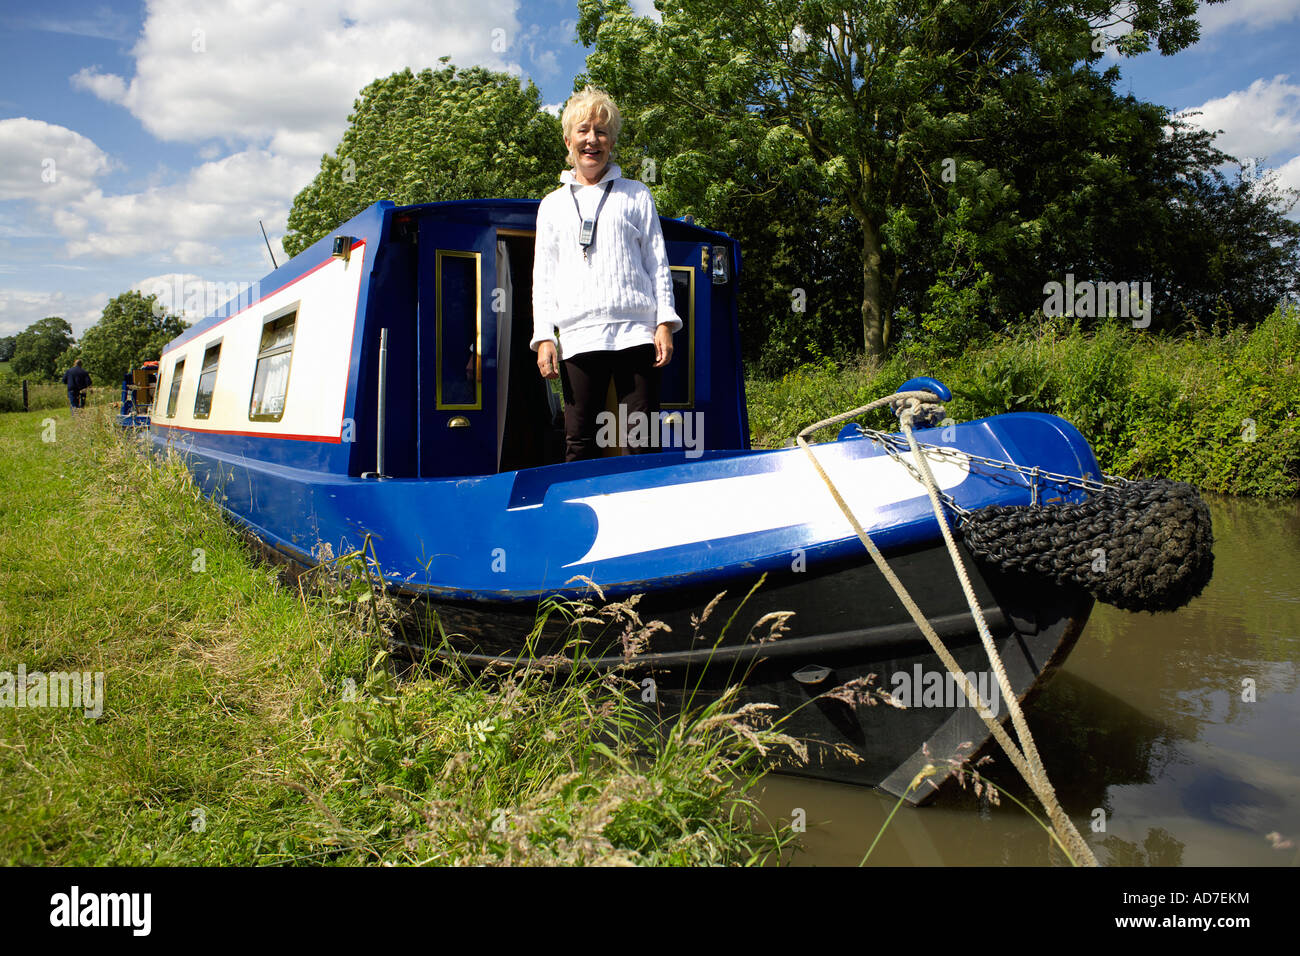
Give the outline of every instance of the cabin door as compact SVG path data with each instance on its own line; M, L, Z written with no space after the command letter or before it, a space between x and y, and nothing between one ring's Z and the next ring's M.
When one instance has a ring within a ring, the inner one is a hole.
M672 275L676 311L683 323L682 329L675 333L673 359L663 371L661 382L661 407L666 413L675 409L693 409L698 402L707 402L707 376L697 376L697 369L708 369L709 345L709 307L711 298L710 245L706 243L667 241L666 248Z
M489 225L477 226L424 219L419 224L418 344L420 441L419 474L426 477L492 474L497 471L497 326L493 309L496 268L495 235Z

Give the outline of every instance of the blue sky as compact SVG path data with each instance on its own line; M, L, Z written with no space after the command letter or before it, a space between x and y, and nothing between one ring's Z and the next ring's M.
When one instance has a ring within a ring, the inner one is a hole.
M166 292L193 320L205 292L260 278L270 267L256 222L263 219L281 262L279 243L294 195L315 176L322 153L334 151L357 91L372 79L404 68L435 67L443 54L460 66L480 65L532 78L551 107L562 105L586 56L574 37L574 0L320 0L304 4L232 0L146 0L136 3L49 1L0 9L0 335L13 334L46 315L63 315L78 335L96 321L107 299L129 288ZM1300 188L1300 67L1291 66L1300 44L1300 0L1230 0L1202 10L1202 42L1172 58L1151 54L1122 62L1122 89L1179 110L1200 110L1203 125L1223 130L1220 146L1235 155L1263 158L1285 185ZM651 0L633 0L636 11L655 16Z

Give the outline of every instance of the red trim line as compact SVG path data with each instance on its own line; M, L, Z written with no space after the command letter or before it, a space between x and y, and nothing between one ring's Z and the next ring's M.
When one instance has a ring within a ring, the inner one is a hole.
M286 434L267 432L213 429L201 429L152 421L150 427L155 427L182 430L196 434L217 434L234 435L304 441L310 441L320 443L342 444L341 436L329 436Z

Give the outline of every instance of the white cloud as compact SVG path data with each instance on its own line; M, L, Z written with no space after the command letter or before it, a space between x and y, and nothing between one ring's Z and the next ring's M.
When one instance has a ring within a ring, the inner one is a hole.
M553 75L558 72L558 56L554 50L544 50L535 54L533 58L533 62L536 69L541 75L546 76Z
M292 156L318 160L323 155L333 153L341 137L341 133L336 136L320 131L295 131L283 130L275 134L268 147L271 152Z
M1279 167L1273 170L1276 183L1284 189L1300 190L1300 154ZM1290 218L1300 219L1300 202L1292 211Z
M126 14L114 12L104 5L94 11L78 16L67 15L47 17L14 18L10 24L19 28L124 42L130 42L129 18Z
M573 47L577 45L576 19L566 18L556 24L545 27L536 23L531 24L522 34L515 38L516 47L521 53L526 51L528 60L531 62L534 78L556 76L559 71L559 50L568 47Z
M141 35L134 48L135 74L130 79L87 67L71 78L74 86L127 109L154 135L162 140L196 142L217 138L232 145L265 144L274 139L273 150L315 159L338 143L357 92L370 81L408 66L415 70L438 66L439 56L450 55L453 62L519 72L499 41L517 35L516 0L323 0L307 5L249 3L245 0L149 0Z
M1300 151L1300 85L1289 83L1287 75L1279 75L1270 80L1257 79L1246 89L1233 92L1186 111L1182 114L1191 122L1211 131L1222 130L1215 143L1220 149L1244 161L1256 157L1263 157L1272 165L1286 162Z
M661 15L654 5L654 0L630 0L630 7L635 15L650 18L656 22L662 22Z
M84 234L89 228L89 223L85 218L65 209L54 209L52 215L52 220L56 228L61 235L71 238Z
M187 264L225 265L228 260L224 252L216 246L210 243L188 240L183 240L173 248L172 255L175 260Z
M65 318L72 327L74 336L78 336L87 328L99 320L109 297L102 292L83 295L70 295L60 291L53 292L10 289L0 289L0 336L14 335L24 330L33 323L45 317L58 316Z
M151 253L160 260L190 266L222 264L226 258L215 243L242 238L253 244L261 244L257 220L262 218L269 232L283 231L292 196L310 180L318 168L315 162L296 160L261 149L248 149L196 167L182 183L128 194L108 195L97 188L70 202L55 221L69 241L65 250L69 256L118 257ZM75 231L64 228L64 223L82 227Z
M0 165L0 200L33 199L43 203L56 202L85 192L94 181L112 168L112 161L93 141L65 127L23 117L0 120L0 155L5 159Z
M145 255L183 267L212 266L225 260L220 245L236 238L260 245L259 218L270 233L282 232L294 196L318 171L320 157L336 148L357 94L369 81L404 68L439 67L438 58L450 54L453 62L519 72L518 64L505 58L519 43L515 0L326 0L308 5L250 3L246 0L149 0L138 40L133 48L134 74L124 77L89 66L71 77L72 86L128 110L155 138L200 144L201 163L180 182L157 182L138 192L113 195L97 187L89 174L71 180L62 194L40 193L30 181L30 160L20 173L0 171L16 180L13 193L59 209L41 213L65 237L68 256L105 258ZM271 239L278 258L284 251Z
M98 72L98 67L85 67L71 78L71 82L74 87L90 92L101 99L111 103L120 103L125 99L127 88L124 80L120 76L113 74L103 74Z
M248 0L146 0L127 71L88 65L70 77L72 88L128 111L155 138L195 145L199 164L187 172L160 167L138 174L130 192L116 192L105 176L116 164L89 139L65 128L26 119L0 121L0 198L26 201L0 209L0 245L34 238L60 245L68 263L133 259L140 272L173 269L177 275L246 275L249 268L270 268L257 222L263 220L279 263L287 260L280 242L294 195L318 173L320 156L336 147L361 87L400 69L440 68L439 57L519 74L519 58L537 68L549 68L548 52L560 42L573 42L573 20L551 28L520 30L515 0L323 0L310 4L261 4ZM2 320L27 323L46 314L88 315L85 326L96 320L106 296L90 307L75 296L83 287L67 289L69 296L7 290ZM52 157L58 174L55 183L41 182L42 160Z
M1207 36L1234 27L1241 27L1247 30L1259 30L1268 28L1300 18L1300 0L1228 0L1228 2L1209 6L1202 4L1197 15L1202 27L1202 35Z

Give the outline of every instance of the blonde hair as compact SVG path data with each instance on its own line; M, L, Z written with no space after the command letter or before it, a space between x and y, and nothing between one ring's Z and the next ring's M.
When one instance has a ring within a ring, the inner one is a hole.
M563 134L566 140L571 141L576 127L582 122L594 115L598 122L608 127L611 141L611 162L613 157L613 149L622 125L621 115L615 103L608 93L588 84L583 90L571 96L564 108L561 119ZM577 158L574 148L570 146L567 158L570 164L576 168Z

